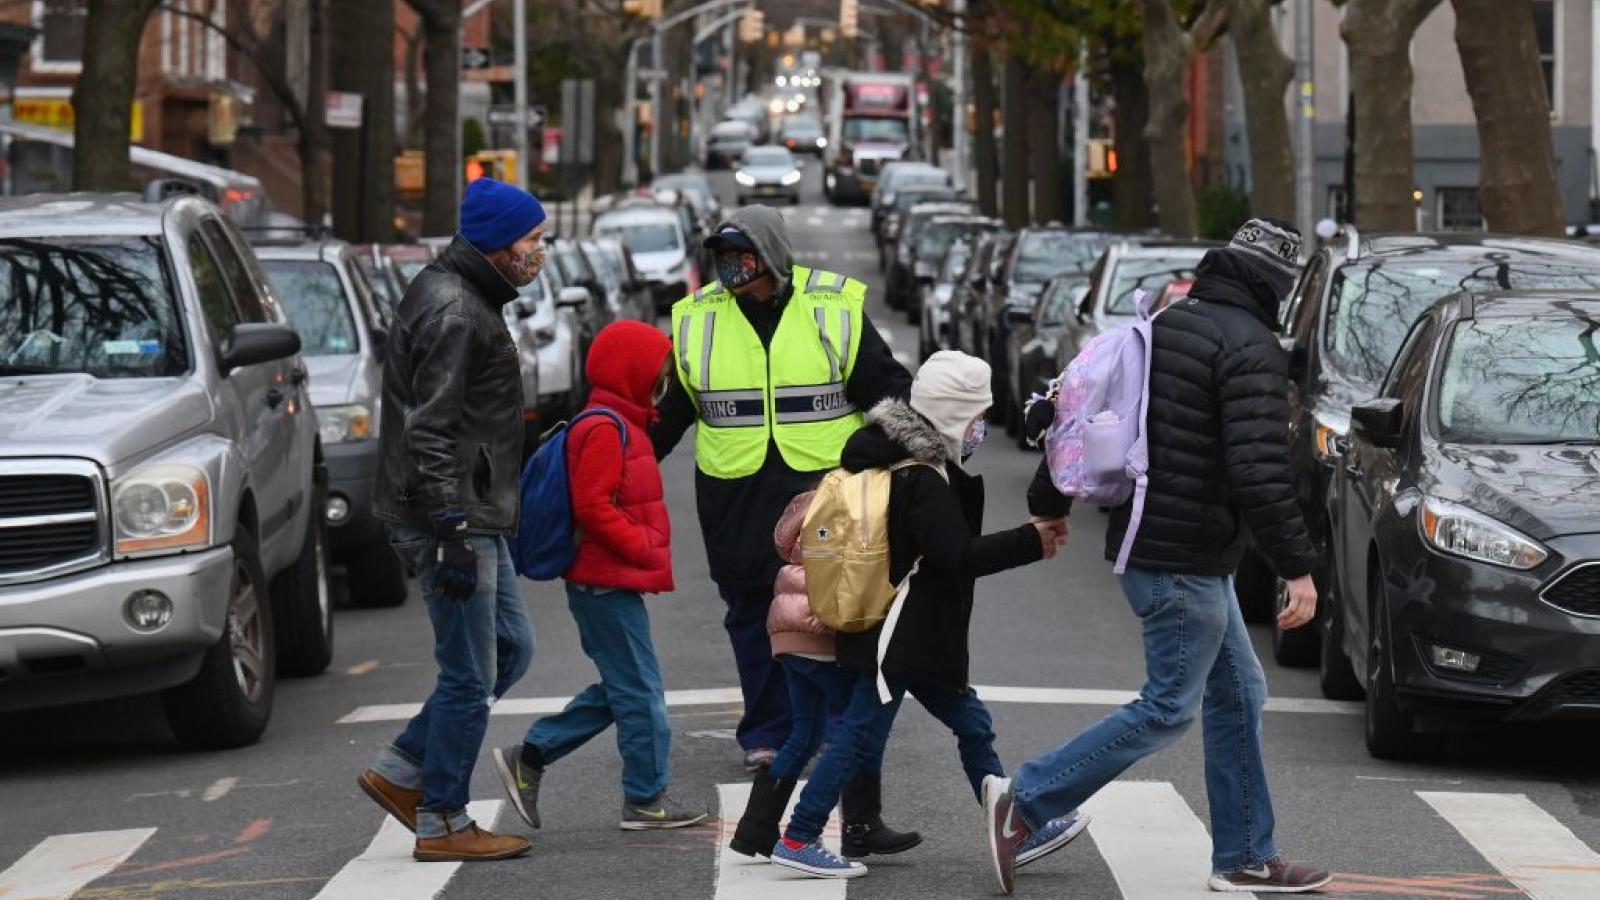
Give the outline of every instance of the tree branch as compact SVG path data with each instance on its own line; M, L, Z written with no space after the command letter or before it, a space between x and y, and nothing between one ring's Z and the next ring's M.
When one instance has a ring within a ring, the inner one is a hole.
M297 130L305 132L307 124L307 114L304 106L296 96L292 86L265 60L261 47L218 25L207 16L187 9L179 9L169 2L164 2L160 8L168 13L200 24L208 30L219 35L230 47L251 61L262 77L265 84L289 116Z

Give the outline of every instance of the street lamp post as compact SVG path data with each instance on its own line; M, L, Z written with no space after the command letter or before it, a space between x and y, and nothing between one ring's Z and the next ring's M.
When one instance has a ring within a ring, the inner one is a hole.
M967 0L951 0L951 12L959 24L953 34L952 109L952 147L954 162L953 182L957 190L965 190L966 183L969 137L967 130L967 57L966 22Z
M518 183L526 189L531 187L530 176L532 169L529 158L527 109L528 99L526 44L526 17L525 0L514 0L513 9L514 31L514 101L515 109L513 146L516 154Z
M1297 0L1295 9L1296 77L1296 131L1298 150L1296 161L1296 224L1303 237L1311 234L1315 219L1313 207L1314 145L1313 20L1313 5L1311 0ZM1312 242L1302 241L1302 247L1310 248Z

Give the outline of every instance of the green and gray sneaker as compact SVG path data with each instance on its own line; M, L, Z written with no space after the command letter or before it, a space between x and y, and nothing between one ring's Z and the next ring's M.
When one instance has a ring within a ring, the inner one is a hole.
M542 826L537 806L543 770L524 765L521 760L521 744L506 748L493 748L492 755L498 775L514 806L524 821L531 827L537 829Z
M694 811L676 805L664 791L652 800L642 803L625 802L621 830L650 830L679 828L699 824L709 819L709 812Z

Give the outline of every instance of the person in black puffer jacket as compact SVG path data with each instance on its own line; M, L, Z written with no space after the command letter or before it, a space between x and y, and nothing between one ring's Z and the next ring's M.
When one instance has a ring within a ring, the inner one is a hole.
M1287 359L1275 336L1278 305L1292 287L1299 250L1299 232L1281 221L1253 219L1240 228L1227 247L1209 252L1200 263L1190 295L1154 318L1146 421L1149 453L1148 492L1121 587L1143 628L1148 679L1139 697L1065 744L1023 764L1011 782L988 788L989 852L1003 891L1011 893L1019 847L1056 816L1074 809L1134 763L1175 741L1200 713L1204 717L1207 787L1213 837L1211 889L1219 891L1312 891L1331 880L1327 872L1289 863L1278 854L1261 744L1261 715L1267 687L1238 606L1231 575L1243 552L1245 526L1288 584L1289 602L1278 621L1286 630L1311 622L1317 598L1310 574L1318 558L1296 503L1288 452ZM1064 516L1070 509L1042 465L1029 494L1030 513L1044 518ZM1131 502L1113 512L1106 543L1106 558L1116 560L1131 522Z

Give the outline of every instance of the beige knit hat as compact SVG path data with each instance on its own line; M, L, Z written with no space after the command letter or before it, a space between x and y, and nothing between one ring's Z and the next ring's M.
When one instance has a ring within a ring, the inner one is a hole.
M949 458L959 463L961 447L968 427L992 405L991 382L991 367L984 361L955 350L943 350L935 353L926 360L916 374L910 393L910 406L932 423L946 442Z

